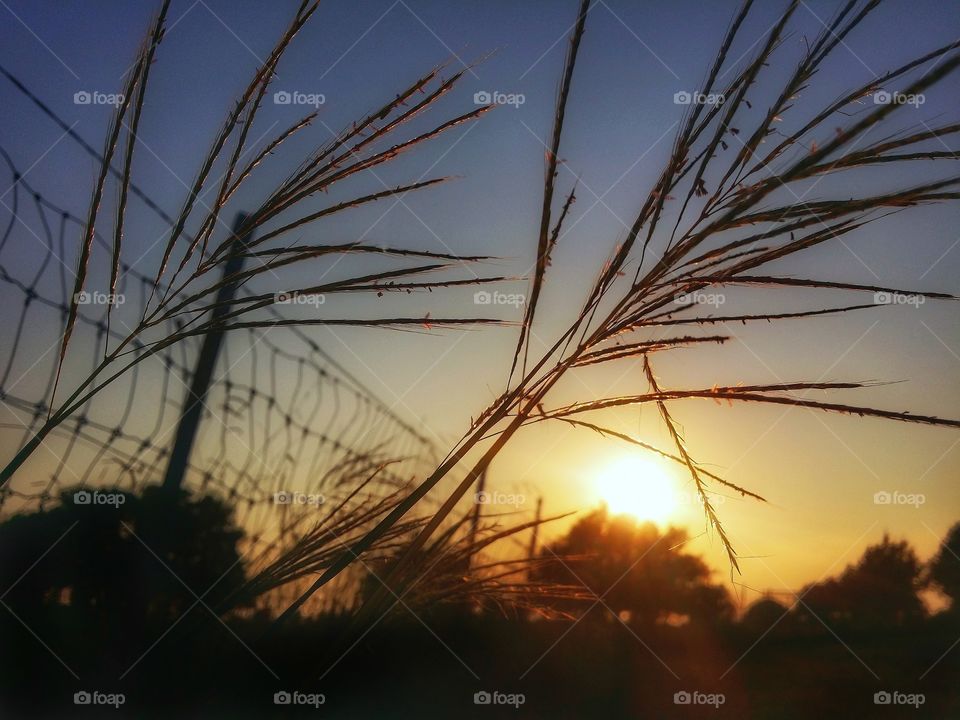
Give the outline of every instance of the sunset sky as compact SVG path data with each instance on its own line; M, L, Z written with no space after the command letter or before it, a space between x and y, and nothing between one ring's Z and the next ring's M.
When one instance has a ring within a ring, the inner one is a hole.
M284 59L274 89L324 96L317 122L275 156L233 206L239 210L273 188L303 156L439 62L448 62L447 75L467 67L462 85L413 128L473 109L475 92L522 94L523 104L503 106L338 192L373 191L423 177L457 176L447 185L368 206L304 233L339 243L362 237L370 242L503 258L474 271L525 277L534 258L540 210L544 149L575 3L554 0L439 3L414 0L365 3L325 2ZM694 457L715 473L767 497L769 505L724 493L716 508L742 560L738 583L761 591L794 589L840 570L885 533L908 538L925 560L960 514L960 435L956 431L765 405L729 407L701 399L671 403ZM629 227L666 159L684 107L674 103L674 93L697 90L737 2L641 3L601 0L593 7L568 111L559 182L565 192L580 178L576 204L549 271L532 350L566 327L601 267ZM664 388L803 380L904 381L830 396L840 401L949 417L960 417L960 317L955 303L929 301L920 306L879 307L841 316L715 328L733 339L722 347L677 350L653 356L654 368ZM135 177L162 208L175 213L224 114L297 7L297 2L174 1L148 98ZM366 329L312 330L317 340L403 417L423 425L445 450L504 388L517 332L515 326L408 333ZM73 104L77 91L116 93L158 3L90 3L67 1L53 5L7 0L0 2L0 61L96 147L101 146L110 108ZM773 269L791 275L957 293L960 273L960 212L955 205L920 208L885 219ZM617 440L544 423L523 431L491 466L489 487L525 496L525 518L542 495L546 515L593 508L601 502L600 478L635 450ZM947 2L893 0L848 38L797 105L817 105L959 35L960 16ZM92 159L0 77L0 143L43 193L82 216L96 172ZM478 316L492 312L473 303L473 287L408 297L358 298L330 303L325 312L357 315ZM560 385L547 406L647 390L639 360L577 371ZM678 504L665 521L685 526L720 577L730 578L723 547L706 526L682 467L660 462ZM807 292L727 289L720 313L825 307L842 304L842 296ZM952 74L916 107L904 107L886 124L884 133L933 123L958 110L960 85ZM591 420L672 452L668 435L653 406L597 413ZM771 72L780 78L833 11L832 2L805 2ZM848 197L911 179L899 168L875 170L808 188L809 198ZM139 205L131 209L130 253L145 269L157 266L164 223ZM267 104L253 136L271 137L311 108ZM758 40L782 10L778 3L759 3L743 35ZM882 491L924 495L922 505L876 505L873 496ZM490 287L504 293L526 293L526 281ZM506 306L493 309L503 319L520 320L522 310ZM946 168L922 168L924 178L949 176ZM308 209L337 201L334 194L308 201ZM313 276L301 269L289 282L307 284ZM357 267L348 260L333 274Z

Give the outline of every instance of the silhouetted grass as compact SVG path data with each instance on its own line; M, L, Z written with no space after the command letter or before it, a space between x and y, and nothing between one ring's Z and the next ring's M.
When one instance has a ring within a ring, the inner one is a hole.
M808 400L797 392L865 388L865 382L793 382L704 389L662 388L657 379L652 356L674 349L693 352L704 343L723 343L729 336L653 338L646 332L664 325L709 326L721 322L775 322L862 310L878 304L861 302L794 312L749 312L721 318L704 315L697 304L678 305L677 296L728 285L775 289L843 290L854 296L875 292L956 301L949 293L756 273L776 261L818 248L891 214L922 205L959 199L960 176L905 187L894 180L891 189L862 197L835 194L827 200L805 201L793 189L797 183L871 165L957 159L953 151L927 150L922 144L955 136L960 126L952 122L909 134L899 132L855 150L868 131L881 127L899 106L882 103L851 115L850 106L930 61L932 67L906 86L903 95L916 95L940 83L960 67L960 43L950 43L890 71L823 107L811 107L802 99L826 60L880 3L847 1L808 48L764 110L756 80L776 66L775 57L799 3L792 1L741 67L730 63L732 47L753 4L747 0L732 20L700 93L722 95L726 101L709 107L696 103L689 105L667 161L625 238L599 272L582 307L542 354L531 356L530 329L536 319L541 290L575 192L569 191L557 215L554 209L564 118L579 108L568 107L591 2L582 0L563 69L544 175L543 202L531 291L505 392L480 413L443 461L371 529L334 560L280 619L285 620L397 526L449 474L476 451L469 470L382 577L383 587L368 600L356 618L357 632L376 620L395 596L415 582L425 546L511 438L526 424L549 421L571 422L645 448L684 466L695 484L709 522L725 546L732 568L737 569L737 555L709 498L715 483L760 498L743 486L702 470L666 403L700 398L738 403L771 403L906 422L960 428L960 421L862 405ZM596 398L552 409L545 406L551 388L576 367L622 360L641 360L650 392L626 398ZM643 403L655 403L673 442L675 453L573 417L593 410ZM813 117L794 132L781 132L778 123L791 111ZM774 192L785 189L792 200L776 201ZM761 145L773 137L781 140L767 152Z

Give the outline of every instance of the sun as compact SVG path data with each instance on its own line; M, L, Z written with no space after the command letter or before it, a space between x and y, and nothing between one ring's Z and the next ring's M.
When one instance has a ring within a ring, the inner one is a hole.
M631 455L616 459L600 469L594 480L596 492L612 514L629 514L637 519L663 523L670 519L677 506L677 498L672 477L664 467L655 460L645 457Z

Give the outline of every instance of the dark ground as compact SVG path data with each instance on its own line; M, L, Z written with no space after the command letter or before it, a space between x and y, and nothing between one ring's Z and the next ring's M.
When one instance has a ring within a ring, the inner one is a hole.
M64 503L42 512L13 516L0 525L0 718L387 718L591 718L611 719L736 718L746 720L905 718L941 720L960 718L960 612L925 617L915 591L923 571L907 544L883 540L841 575L805 593L804 608L818 607L816 615L765 600L754 605L739 622L722 609L696 558L671 551L662 557L667 574L633 574L622 585L631 588L623 597L607 594L605 603L630 602L643 609L645 599L676 600L688 585L713 603L681 628L656 623L657 613L624 624L597 603L578 621L509 619L461 606L398 606L364 635L349 634L346 617L296 618L278 629L228 591L243 584L245 576L237 549L242 533L231 523L229 508L208 498L172 497L152 491L110 507ZM596 515L580 528L599 529L598 538L614 537L620 545L591 545L608 561L629 536L637 542L658 542L654 530L629 527ZM874 704L877 692L922 694L922 705ZM925 566L951 588L960 565L946 552L947 565ZM208 608L225 605L236 609L222 623ZM678 704L674 696L685 691L701 702ZM632 568L642 547L620 554ZM76 693L93 693L92 704L75 704ZM477 693L490 693L497 703L475 704ZM276 693L291 693L291 704L275 704ZM953 548L960 538L959 524L948 541ZM582 570L607 566L591 560ZM123 696L118 708L103 702ZM611 587L602 576L597 587Z
M415 718L747 718L761 720L815 718L959 718L960 710L960 652L951 652L922 680L917 679L960 637L960 624L940 618L887 634L836 631L842 641L826 631L785 638L775 629L748 652L755 639L742 629L710 630L682 629L630 630L596 611L570 630L570 623L513 621L431 614L421 617L429 628L406 613L384 622L337 661L336 640L343 627L334 620L295 624L268 640L254 641L263 628L254 621L230 623L242 642L200 607L164 637L121 681L117 679L164 632L160 627L112 635L110 647L96 641L97 630L70 617L24 618L49 650L7 611L1 620L3 717L215 718L260 717ZM95 690L126 695L122 708L78 706L72 702L75 691ZM925 694L921 707L874 705L874 693L885 690ZM322 693L326 700L319 708L274 705L274 692ZM525 696L521 706L474 705L474 693L484 691ZM721 706L674 704L674 692L723 693ZM76 681L53 655L54 651L81 679Z

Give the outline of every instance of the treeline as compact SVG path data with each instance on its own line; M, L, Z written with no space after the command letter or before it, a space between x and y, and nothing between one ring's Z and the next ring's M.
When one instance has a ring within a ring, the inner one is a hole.
M578 521L564 537L541 550L542 563L536 577L562 584L585 585L607 610L628 622L643 626L696 624L727 625L735 622L746 629L765 631L776 623L776 632L827 632L829 626L900 628L924 620L929 614L920 594L929 589L947 598L949 614L960 608L960 522L949 530L934 557L923 563L909 542L884 536L880 542L867 547L860 558L837 575L806 586L784 602L767 596L749 606L738 620L734 602L726 588L711 581L711 571L701 558L683 550L689 538L684 530L671 527L661 532L653 523L638 523L627 516L611 516L602 508ZM553 602L554 610L576 616L591 605L570 601Z

